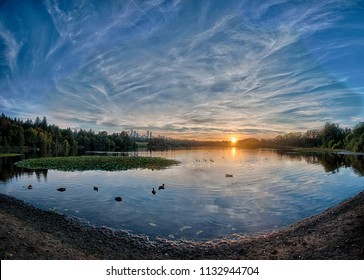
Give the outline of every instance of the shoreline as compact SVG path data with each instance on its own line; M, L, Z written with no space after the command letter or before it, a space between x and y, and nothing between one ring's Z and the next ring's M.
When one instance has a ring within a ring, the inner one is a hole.
M0 259L43 259L73 260L92 259L215 259L255 259L259 260L290 259L312 259L316 260L333 259L364 259L364 190L359 194L317 215L305 219L287 227L267 232L262 232L251 235L235 235L231 238L206 241L175 241L160 239L150 241L148 237L139 235L133 235L123 231L115 231L108 228L88 226L73 218L69 218L62 214L42 210L10 196L0 194Z

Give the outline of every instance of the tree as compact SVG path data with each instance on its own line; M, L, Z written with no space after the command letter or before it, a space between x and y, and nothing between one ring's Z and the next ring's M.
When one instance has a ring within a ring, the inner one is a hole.
M345 136L344 130L339 127L339 124L336 123L326 122L322 130L321 131L320 135L322 142L322 146L326 148L333 148L335 145L335 148L342 148Z
M10 133L11 141L11 145L15 147L23 147L25 143L24 132L24 130L22 126L15 124L13 125L12 125Z
M352 131L346 136L345 141L345 145L346 149L356 152L364 152L364 122L361 122L355 126L354 127Z
M35 148L37 143L37 132L34 128L30 127L31 128L27 128L24 132L25 139L25 143L26 145L32 147L30 148Z
M47 130L48 126L46 117L44 115L43 118L39 126L44 130Z

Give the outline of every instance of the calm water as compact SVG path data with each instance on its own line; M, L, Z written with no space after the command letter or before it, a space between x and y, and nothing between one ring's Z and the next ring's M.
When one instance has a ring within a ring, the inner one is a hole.
M284 226L320 212L364 190L363 169L363 157L336 155L305 156L290 154L280 154L274 151L229 149L220 149L184 150L161 152L139 152L138 156L157 156L180 160L182 164L163 170L134 170L115 172L97 171L75 172L62 172L53 170L34 172L21 170L12 166L13 159L3 159L1 163L0 192L22 199L43 209L50 209L83 219L95 225L127 230L133 233L172 238L200 239L217 238L236 233L250 234L256 232ZM166 190L157 190L156 196L151 193L152 187L158 188L164 182ZM115 196L122 196L122 202L114 201ZM57 192L58 187L66 187L67 191ZM28 190L28 184L33 184L33 189ZM225 177L226 172L234 177ZM95 191L93 186L98 186L99 190Z

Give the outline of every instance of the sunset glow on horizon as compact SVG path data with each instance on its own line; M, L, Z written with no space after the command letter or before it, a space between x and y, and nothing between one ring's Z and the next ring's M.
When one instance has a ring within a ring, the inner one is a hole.
M0 5L0 113L23 120L46 116L49 123L65 128L113 132L136 130L141 133L153 132L153 136L160 135L177 139L216 140L232 141L230 134L237 139L274 137L283 133L320 129L326 121L338 123L343 127L351 127L364 119L363 103L364 91L362 46L364 41L364 1L275 1L144 1L60 1L56 0L34 1L4 0Z

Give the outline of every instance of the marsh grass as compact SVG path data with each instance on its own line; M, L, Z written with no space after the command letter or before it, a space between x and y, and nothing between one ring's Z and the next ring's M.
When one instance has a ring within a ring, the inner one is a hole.
M135 156L131 157L105 156L73 156L69 157L51 157L28 159L15 163L19 167L30 169L53 169L63 171L78 171L95 170L116 171L132 169L163 169L179 163L178 161L174 160L156 157L139 157Z
M9 153L3 153L5 154L0 154L0 158L5 157L13 157L20 156L23 154Z

